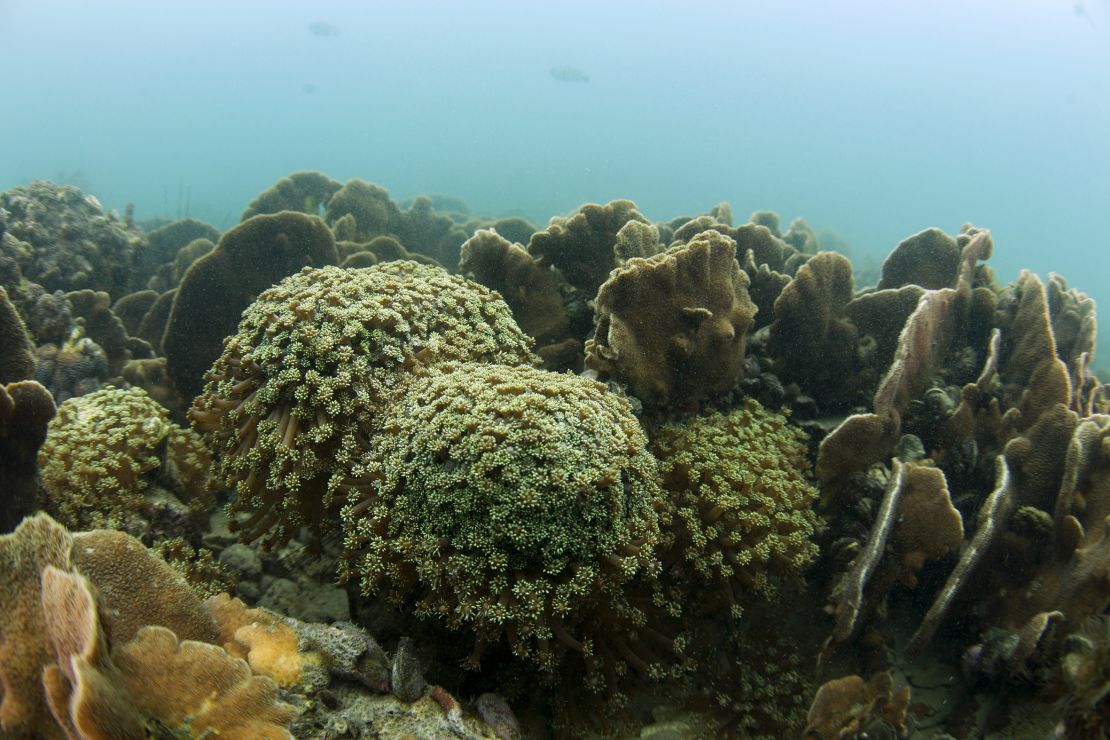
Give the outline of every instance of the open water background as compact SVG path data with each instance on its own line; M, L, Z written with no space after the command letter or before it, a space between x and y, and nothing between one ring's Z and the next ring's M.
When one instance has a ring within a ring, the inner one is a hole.
M992 229L997 247L991 266L1007 281L1022 267L1060 273L1099 301L1107 328L1110 305L1110 0L785 0L780 2L533 0L292 2L285 0L0 0L0 190L41 178L71 182L97 195L107 208L134 202L137 218L192 215L227 229L253 196L290 171L315 168L341 181L358 176L385 186L397 200L427 192L461 196L475 213L521 213L539 224L584 202L631 197L651 219L696 213L727 199L739 221L758 208L806 218L828 246L848 251L859 265L885 255L901 238L932 225L954 233L966 220ZM560 82L548 70L564 64L584 71L589 82ZM1110 364L1110 331L1104 330L1099 365Z

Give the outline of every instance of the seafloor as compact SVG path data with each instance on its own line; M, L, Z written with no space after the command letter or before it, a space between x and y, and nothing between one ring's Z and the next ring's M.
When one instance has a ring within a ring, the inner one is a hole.
M655 223L628 200L586 205L539 228L521 217L484 218L453 197L425 196L400 204L377 184L298 171L259 195L228 232L190 218L144 222L110 211L74 187L41 181L0 193L0 714L3 738L741 737L804 738L1105 738L1110 725L1110 398L1094 373L1095 303L1057 276L995 280L990 230L968 224L953 236L933 227L908 237L871 270L822 247L810 226L762 210L738 225L726 203L704 214Z

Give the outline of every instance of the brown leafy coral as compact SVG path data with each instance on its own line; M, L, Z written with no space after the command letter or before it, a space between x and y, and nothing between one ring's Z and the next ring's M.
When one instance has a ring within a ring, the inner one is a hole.
M597 294L597 333L586 345L586 365L628 384L631 392L643 401L659 405L680 404L728 391L742 375L745 339L756 310L747 293L748 279L735 259L735 241L715 231L706 231L683 244L649 258L633 258L610 275Z
M515 319L523 331L536 340L537 352L549 364L562 359L568 340L574 355L581 352L581 344L570 337L570 319L564 306L558 278L553 270L541 266L522 246L510 242L493 230L479 230L462 245L459 266L459 272L500 293L512 310Z
M221 352L224 338L234 333L242 313L261 292L276 282L305 266L315 267L337 264L338 256L330 230L319 218L300 213L283 212L272 215L255 215L224 234L215 248L192 264L183 277L175 295L162 342L171 378L181 391L191 397L200 391L204 383L204 374Z
M302 523L320 527L328 497L341 493L345 469L368 447L380 415L410 368L443 360L467 360L517 364L534 363L529 340L517 327L505 302L484 287L434 268L410 262L390 262L364 269L306 269L264 292L244 314L238 332L228 340L190 414L219 455L214 471L238 493L232 510L251 513L249 520L237 524L253 539L271 530L274 542L288 539Z
M530 237L528 252L545 266L553 266L560 270L570 284L591 296L606 279L610 271L620 263L616 250L618 232L631 220L650 225L649 221L641 215L631 200L616 200L604 205L585 204L568 217L553 217L547 229L535 233Z
M37 509L41 503L37 475L37 453L47 435L48 424L55 414L55 405L50 393L40 384L34 381L21 381L0 387L0 533L11 531L25 515Z

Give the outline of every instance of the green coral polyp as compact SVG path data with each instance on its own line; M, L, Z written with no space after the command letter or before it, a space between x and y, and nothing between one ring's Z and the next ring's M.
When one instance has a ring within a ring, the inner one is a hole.
M770 597L777 577L797 577L817 556L817 547L811 540L818 522L811 507L819 494L808 478L804 432L790 425L785 416L767 410L750 398L730 413L713 412L682 424L661 427L653 437L653 449L660 463L661 479L675 509L674 559L697 578L714 585L737 616L746 593L756 592Z
M251 518L235 522L251 540L267 534L269 544L285 541L304 523L318 528L358 449L368 446L377 415L387 406L403 377L415 366L450 360L469 360L515 364L536 362L528 339L516 325L506 304L492 291L436 268L398 260L364 269L306 268L266 291L245 311L237 334L229 338L190 414L219 456L213 471L238 493L231 513L248 512Z
M349 504L342 511L348 553L346 576L359 578L367 595L384 591L397 602L416 601L418 613L476 632L476 662L484 645L506 639L515 653L553 671L568 650L590 658L597 641L623 640L621 632L646 621L625 593L632 579L652 580L661 567L655 553L659 538L657 510L662 504L654 464L641 429L626 400L592 380L520 366L461 364L445 366L425 377L415 378L382 423L383 432L358 469Z

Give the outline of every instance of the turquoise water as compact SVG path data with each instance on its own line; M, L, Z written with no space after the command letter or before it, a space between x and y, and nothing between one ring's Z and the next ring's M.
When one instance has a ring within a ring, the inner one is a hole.
M1072 285L1110 306L1107 263L1110 258L1110 2L1053 0L842 2L389 2L100 2L0 0L0 190L41 178L74 182L114 209L133 201L137 218L191 214L227 229L253 196L295 169L318 169L341 181L358 176L384 185L397 200L425 192L459 195L478 213L521 213L540 223L583 202L629 197L654 219L698 212L726 199L740 218L757 208L805 218L830 243L835 233L857 258L885 255L901 238L933 224L953 233L966 221L992 228L997 249L991 264L1004 280L1023 267L1064 274ZM551 68L578 69L589 81L557 79Z

